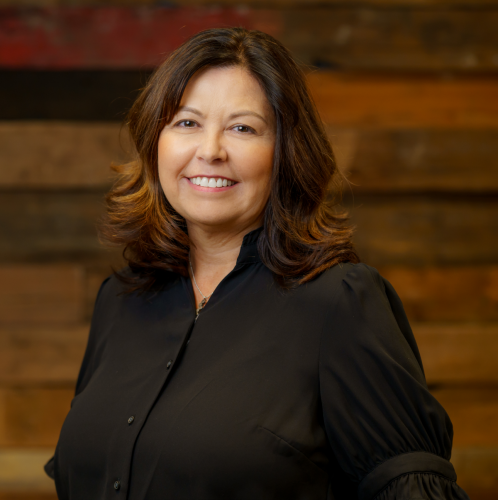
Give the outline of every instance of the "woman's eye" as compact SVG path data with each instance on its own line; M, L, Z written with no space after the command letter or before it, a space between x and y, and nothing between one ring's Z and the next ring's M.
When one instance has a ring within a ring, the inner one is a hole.
M183 120L179 122L178 121L177 125L185 128L193 128L196 124L196 122L191 120Z
M253 129L247 126L242 125L238 125L233 128L238 132L245 133L249 133L253 132Z

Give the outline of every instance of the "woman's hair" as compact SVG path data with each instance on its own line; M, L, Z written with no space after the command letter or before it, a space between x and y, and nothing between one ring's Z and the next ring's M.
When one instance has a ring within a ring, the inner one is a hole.
M278 283L287 289L309 281L328 268L340 262L359 262L352 244L352 231L345 213L335 210L335 201L330 195L330 187L336 194L340 191L339 173L329 141L305 82L304 74L281 43L263 32L238 28L223 28L203 31L194 36L173 52L151 77L129 112L128 127L138 155L133 162L115 167L120 176L107 196L107 214L100 228L101 238L106 242L125 246L123 254L133 274L118 275L129 284L128 291L141 291L160 287L167 272L173 272L188 276L189 240L185 219L175 211L165 196L160 184L158 173L158 142L161 130L172 120L178 109L187 83L202 68L239 66L246 69L261 85L275 115L276 137L270 193L264 213L264 227L258 239L258 250L262 261L273 273Z

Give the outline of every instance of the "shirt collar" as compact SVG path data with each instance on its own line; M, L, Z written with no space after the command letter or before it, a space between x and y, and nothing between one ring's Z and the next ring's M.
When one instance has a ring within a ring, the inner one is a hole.
M251 231L244 236L243 240L237 261L236 265L248 263L255 263L260 262L260 259L257 248L257 243L258 239L263 227L260 227L256 229Z

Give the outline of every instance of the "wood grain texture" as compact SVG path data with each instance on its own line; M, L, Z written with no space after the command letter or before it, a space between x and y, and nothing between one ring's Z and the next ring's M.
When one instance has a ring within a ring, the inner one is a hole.
M413 323L412 327L420 352L428 384L475 384L473 386L494 384L498 384L498 365L496 361L498 350L498 323L480 324L454 323L456 324ZM498 391L493 393L496 405L498 405ZM495 416L498 424L498 408ZM498 446L498 425L496 445Z
M408 75L340 74L329 72L316 72L308 74L308 83L322 118L327 125L335 127L392 128L444 128L448 129L481 128L498 128L498 78L491 77L469 77L456 79L434 76Z
M364 262L374 266L398 265L426 266L431 265L452 266L473 264L490 265L497 262L498 250L498 200L497 196L468 198L461 196L451 198L423 196L376 196L358 195L348 200L352 221L357 229L354 237L360 256Z
M108 187L112 179L110 164L123 162L130 158L131 153L127 132L119 124L113 123L47 122L0 122L0 187L5 188L21 187L26 188L79 188Z
M410 320L414 322L485 322L498 321L498 266L492 266L432 267L406 267L384 266L378 268L380 273L392 284L402 301L406 312ZM474 327L469 325L470 330ZM465 331L466 326L462 325Z
M289 8L283 11L282 30L279 38L291 51L297 60L305 64L344 70L453 71L487 71L496 72L498 68L497 54L495 48L498 43L498 34L495 28L498 20L498 10L494 7L475 9L453 7L449 8L430 9L396 6L380 8L371 7L353 8L346 4L342 6L323 8Z
M14 327L0 329L0 384L28 387L41 384L63 384L73 387L76 381L78 373L83 357L89 333L89 325L83 324L64 327L34 327L30 328Z
M476 9L470 2L454 5L432 4L432 9L418 2L403 5L383 2L381 6L368 2L358 3L281 1L265 3L261 0L244 1L245 9L236 9L233 2L195 1L186 0L165 7L153 2L110 2L93 7L87 2L74 2L68 10L62 2L39 2L28 9L20 7L5 9L0 17L0 66L16 68L139 68L155 66L192 34L207 28L233 25L262 30L278 38L302 64L351 70L482 71L497 72L498 64L495 48L498 42L498 36L494 28L498 19L497 5L481 3Z
M333 146L339 168L345 173L355 192L435 192L490 192L498 190L498 157L497 152L498 130L436 130L430 129L390 130L335 129L329 128L328 135Z
M454 435L453 442L454 447L498 447L498 385L493 387L485 387L455 388L447 387L430 391L446 410L453 424Z
M27 260L46 261L108 259L111 253L105 251L98 241L96 228L98 221L104 210L104 194L96 192L18 192L6 191L0 198L0 262L23 262Z
M79 266L61 264L57 265L26 265L8 265L0 266L0 326L8 324L38 324L49 323L54 324L81 322L84 312L84 300L85 294L83 278L83 269Z
M54 481L45 474L43 467L53 454L53 448L41 449L17 449L0 449L0 491L4 493L22 493L53 494L55 488Z
M329 128L328 133L336 154L339 167L347 176L356 192L416 191L421 192L489 192L498 190L498 156L496 152L498 141L498 130L435 130L431 129L391 130L337 129ZM126 129L117 123L54 121L5 121L0 123L0 188L67 189L73 188L102 189L109 186L113 178L109 165L132 159L132 150Z
M74 388L25 388L15 387L13 388L0 388L0 414L2 419L0 441L0 447L47 447L54 448L57 443L62 425L70 408L70 403L74 396Z

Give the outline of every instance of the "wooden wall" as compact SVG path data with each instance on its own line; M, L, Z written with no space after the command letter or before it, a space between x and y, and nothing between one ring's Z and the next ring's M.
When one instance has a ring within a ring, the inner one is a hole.
M50 457L69 406L85 343L96 290L113 265L120 266L119 252L103 249L96 240L95 223L102 211L104 193L110 184L109 162L126 159L127 140L120 121L153 66L190 34L211 26L242 25L267 31L285 43L309 72L309 83L335 148L340 166L351 180L344 197L357 227L356 243L363 260L376 267L392 282L404 302L420 347L430 388L450 414L455 429L453 461L461 484L473 500L498 499L498 159L498 1L486 0L321 0L249 0L235 4L227 0L178 0L160 8L154 1L124 0L0 0L0 499L55 500L52 482L44 476L41 466Z

